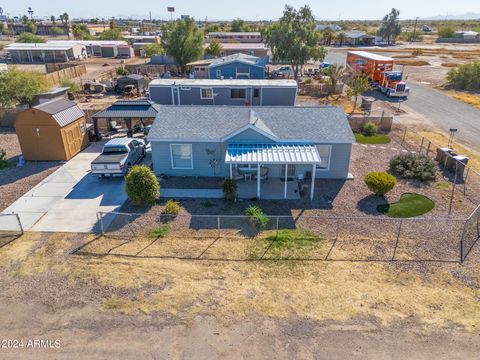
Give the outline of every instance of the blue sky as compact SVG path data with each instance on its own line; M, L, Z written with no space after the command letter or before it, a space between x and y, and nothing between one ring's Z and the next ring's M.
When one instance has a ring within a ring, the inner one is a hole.
M75 1L33 0L0 0L0 6L4 8L4 13L13 16L26 14L27 7L31 6L35 12L34 16L44 16L57 15L66 11L72 17L105 17L118 16L146 17L151 10L153 18L162 19L169 19L170 17L166 10L166 6L176 6L176 15L187 14L202 20L206 17L211 20L241 18L250 20L273 19L280 17L284 6L286 2L275 0L171 0L143 0L139 1L127 0L79 0ZM311 6L317 19L379 19L394 6L399 8L403 19L451 14L449 15L462 14L468 12L480 13L480 0L403 0L399 2L388 2L369 0L344 0L326 1L288 0L289 4L296 7L306 4Z

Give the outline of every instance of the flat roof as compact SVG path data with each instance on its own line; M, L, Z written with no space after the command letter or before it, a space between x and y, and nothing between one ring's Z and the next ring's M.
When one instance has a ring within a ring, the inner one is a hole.
M262 34L259 32L211 32L207 35L212 36L243 36L250 35L259 36Z
M183 86L249 86L263 86L286 87L297 87L297 82L294 80L285 79L275 80L267 80L256 79L252 80L248 79L227 79L223 80L219 79L155 79L150 82L149 86L170 86L174 85Z
M48 40L46 44L78 44L86 46L93 45L127 45L129 44L125 41L117 40Z
M222 48L225 50L231 50L244 49L248 50L263 49L268 49L268 47L263 43L222 43ZM205 47L207 47L210 45L206 42Z
M394 61L394 59L389 57L384 56L369 52L363 51L349 51L349 53L355 55L363 57L369 59L379 61Z
M61 51L65 50L69 50L76 46L80 45L78 44L59 44L39 43L13 43L8 45L4 48L7 50L57 50Z

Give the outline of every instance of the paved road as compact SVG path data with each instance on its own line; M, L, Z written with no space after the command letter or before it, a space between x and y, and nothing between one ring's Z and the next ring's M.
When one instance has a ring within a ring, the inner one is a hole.
M417 83L410 81L411 94L408 100L403 104L431 121L440 128L448 132L450 128L458 128L456 139L468 144L473 147L480 149L480 110L456 100L445 94L433 88ZM325 62L344 64L346 59L346 52L333 50L329 52ZM386 101L398 102L395 99L391 100L385 97L380 97Z

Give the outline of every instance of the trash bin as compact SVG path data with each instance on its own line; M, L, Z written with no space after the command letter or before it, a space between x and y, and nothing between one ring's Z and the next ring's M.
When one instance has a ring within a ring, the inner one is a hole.
M455 158L458 154L452 151L448 154L446 154L445 167L447 170L454 173L456 168L456 162L457 162Z
M463 176L465 169L465 168L468 163L469 159L467 156L463 155L458 155L453 157L458 163L457 168L457 178L462 178L463 180Z
M447 147L443 147L441 148L437 148L437 153L435 161L436 160L442 166L444 166L445 165L445 161L447 157L447 154L451 153L453 150Z
M371 97L362 97L361 109L369 113L371 112L372 107L373 103L375 100L375 98Z

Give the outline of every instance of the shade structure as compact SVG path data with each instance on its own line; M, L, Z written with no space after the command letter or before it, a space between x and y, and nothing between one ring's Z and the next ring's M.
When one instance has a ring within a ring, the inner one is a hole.
M315 144L229 144L227 147L225 163L230 164L243 164L247 163L252 164L312 164L319 165L321 160Z

